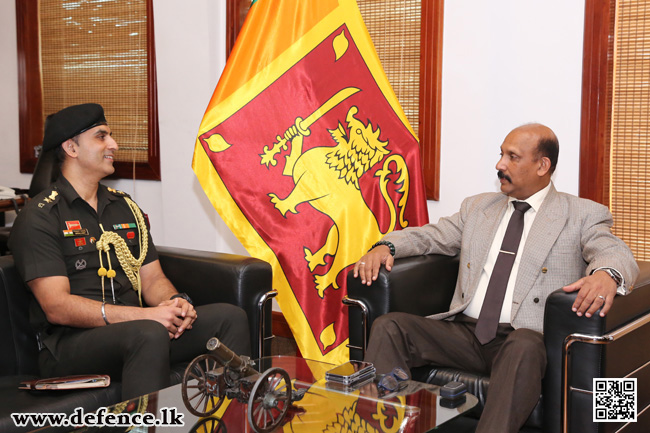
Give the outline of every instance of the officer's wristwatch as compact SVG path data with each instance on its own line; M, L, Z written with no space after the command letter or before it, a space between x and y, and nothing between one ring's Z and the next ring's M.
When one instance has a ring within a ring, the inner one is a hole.
M188 302L193 305L193 302L191 298L185 293L178 293L172 296L171 296L170 300L172 300L176 298L180 298L184 299Z

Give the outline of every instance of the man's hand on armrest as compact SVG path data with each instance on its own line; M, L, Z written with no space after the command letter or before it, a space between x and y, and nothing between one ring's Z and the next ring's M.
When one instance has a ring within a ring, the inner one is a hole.
M363 256L359 260L354 267L353 274L355 278L360 277L362 284L365 284L369 286L376 280L382 264L386 267L387 271L390 271L394 262L394 258L391 254L390 248L386 245L378 245Z
M617 286L613 279L604 271L598 271L562 288L566 293L571 292L578 291L576 299L572 306L572 310L579 316L585 315L586 317L590 317L601 307L600 316L604 317L610 309L617 292Z

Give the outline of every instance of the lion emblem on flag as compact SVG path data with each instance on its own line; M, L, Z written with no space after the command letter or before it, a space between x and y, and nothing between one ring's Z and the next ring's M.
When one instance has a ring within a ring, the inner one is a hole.
M407 167L402 155L389 155L388 141L381 141L379 125L374 130L370 120L365 124L358 118L359 108L353 105L348 109L344 126L340 121L335 129L328 130L335 146L318 146L303 152L303 140L310 135L309 127L331 108L359 90L355 88L347 88L340 91L306 119L298 117L294 125L287 129L283 136L279 136L272 149L265 145L261 164L276 166L275 155L291 146L282 175L293 177L294 187L283 199L279 192L268 192L270 199L277 211L286 217L288 213L297 214L299 205L307 203L320 212L330 217L333 223L328 232L325 242L317 248L304 247L304 258L309 269L314 276L315 287L321 299L328 287L339 288L336 277L368 249L367 240L379 240L383 235L376 217L364 200L358 180L377 164L383 163L376 173L384 200L390 213L389 231L394 228L398 218L396 209L400 208L399 223L402 228L409 224L404 219L404 207L408 197L409 179ZM388 192L388 186L391 174L395 175L396 190L401 196L396 207ZM326 266L326 259L328 255L333 257L331 265L324 274L313 274L318 266ZM342 250L349 254L336 254Z

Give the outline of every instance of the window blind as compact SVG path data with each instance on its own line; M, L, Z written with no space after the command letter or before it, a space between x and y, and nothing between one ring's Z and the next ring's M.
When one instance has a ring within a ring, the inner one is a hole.
M421 0L357 0L361 13L388 79L415 133L419 135L420 116L419 112L420 84L420 57Z
M91 102L99 103L104 107L109 124L120 147L116 155L116 161L135 162L148 162L149 137L147 19L147 0L39 0L39 13L43 100L43 118L69 105Z
M615 223L613 231L628 244L634 253L637 260L650 260L650 223L647 218L650 213L650 177L648 173L650 158L650 9L647 1L631 0L617 0L614 17L615 23L613 80L609 172L609 202Z

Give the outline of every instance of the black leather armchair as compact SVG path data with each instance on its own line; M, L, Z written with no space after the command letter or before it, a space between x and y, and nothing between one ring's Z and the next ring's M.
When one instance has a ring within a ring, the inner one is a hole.
M0 256L0 327L3 331L0 335L0 431L20 431L10 418L11 412L32 413L37 412L72 413L75 408L81 407L87 412L120 402L121 386L115 381L107 388L73 391L44 391L34 392L17 389L21 381L37 378L38 372L37 362L38 354L36 339L29 324L28 307L31 296L15 268L12 256ZM161 264L166 275L178 289L189 294L196 305L217 302L223 302L238 305L246 311L249 321L253 357L270 355L271 333L271 299L276 293L272 288L272 270L268 263L254 258L227 254L198 251L176 248L158 247ZM173 367L172 383L180 382L185 365ZM34 428L26 428L21 431L28 431Z
M650 263L639 263L641 271L633 292L626 296L617 296L608 315L603 318L597 315L590 318L578 317L570 310L576 295L564 293L560 288L548 297L545 310L544 333L548 362L540 401L528 420L523 431L564 432L646 432L650 421L650 312ZM436 255L397 259L391 272L382 269L377 280L370 287L363 285L349 273L348 278L348 294L343 301L349 308L350 359L362 359L373 321L381 315L395 310L424 316L447 311L455 286L458 270L458 258ZM610 378L636 377L638 382L637 423L631 423L620 430L624 423L593 423L592 378ZM459 380L467 384L469 391L479 398L479 405L473 415L480 415L489 387L489 378L470 372L424 366L412 370L413 379L442 386L452 380Z
M60 172L60 168L56 160L57 159L56 152L48 152L39 156L28 190L21 190L14 188L17 195L20 194L26 197L24 193L27 192L29 198L33 198L56 180ZM0 255L4 255L9 253L8 246L8 241L12 226L4 227L4 213L2 219L2 227L0 227ZM16 212L18 212L18 208L16 205Z

